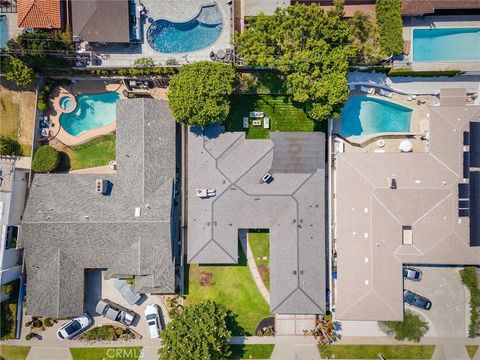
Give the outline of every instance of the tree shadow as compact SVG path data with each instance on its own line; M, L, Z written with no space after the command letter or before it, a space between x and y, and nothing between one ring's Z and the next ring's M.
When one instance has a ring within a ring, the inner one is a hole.
M230 330L233 336L248 336L253 335L248 332L239 324L237 320L238 314L235 313L230 310L228 310L226 321L227 329Z
M67 172L70 170L71 166L71 162L70 158L68 154L62 151L61 153L60 151L60 159L59 164L56 171L59 172Z

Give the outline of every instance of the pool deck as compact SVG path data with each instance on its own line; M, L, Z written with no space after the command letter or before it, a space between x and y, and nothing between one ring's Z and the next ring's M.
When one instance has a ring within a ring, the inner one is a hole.
M405 21L403 28L403 35L404 41L410 41L410 51L409 58L413 65L412 66L413 70L418 71L445 70L479 71L480 71L480 62L425 62L417 63L413 62L413 56L412 51L413 47L412 30L415 28L429 28L432 26L436 28L480 28L480 15L475 15L465 16L426 16L422 18L410 17Z
M133 66L135 60L141 57L151 57L157 63L163 64L170 59L175 59L179 64L183 64L201 60L210 60L209 52L232 47L233 28L232 21L232 10L225 0L184 0L180 1L170 0L144 0L142 3L148 11L148 17L156 20L161 18L177 22L182 22L187 21L193 18L199 13L200 9L203 5L211 5L216 4L221 12L223 20L223 25L221 33L215 42L207 48L193 52L173 54L160 53L150 47L146 38L147 31L150 24L147 21L143 26L143 35L144 39L142 44L132 44L127 47L115 45L108 46L108 45L96 50L97 55L101 56L103 52L106 56L102 56L102 62L101 67L118 67Z
M50 99L49 110L47 115L52 123L50 130L50 134L49 141L52 146L56 147L75 146L87 142L96 137L111 133L116 130L116 123L86 131L76 136L71 135L62 128L60 122L60 115L64 112L59 103L60 99L65 96L76 96L82 94L92 94L116 91L124 98L122 94L124 87L117 82L113 83L109 83L104 81L78 81L67 86L58 86L53 89Z

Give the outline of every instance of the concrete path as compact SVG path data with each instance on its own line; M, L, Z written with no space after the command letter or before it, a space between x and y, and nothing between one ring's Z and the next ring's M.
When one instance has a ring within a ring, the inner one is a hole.
M239 230L239 239L242 246L243 250L246 255L247 259L247 263L256 285L261 294L267 303L270 304L270 296L269 292L266 288L258 270L253 253L249 244L248 239L248 232L245 230Z
M68 360L72 359L69 348L63 347L48 347L32 346L27 356L26 360Z
M275 346L270 359L278 360L282 360L303 359L307 360L314 359L321 359L316 343L313 338L309 336L304 338L311 341L304 341L299 343L299 337L290 338L292 337L278 337L278 341Z
M109 166L105 165L106 166L101 166L76 170L69 171L69 173L74 174L113 174L117 172Z

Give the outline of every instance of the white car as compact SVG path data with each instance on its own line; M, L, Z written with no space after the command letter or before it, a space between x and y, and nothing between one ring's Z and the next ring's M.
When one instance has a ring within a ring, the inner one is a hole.
M146 306L144 313L147 321L147 325L149 330L151 340L152 339L159 338L159 330L161 329L161 325L160 321L158 308L155 304L150 304Z
M88 313L85 313L81 316L73 319L62 326L57 332L57 337L61 340L72 339L87 329L87 328L92 322L92 320Z

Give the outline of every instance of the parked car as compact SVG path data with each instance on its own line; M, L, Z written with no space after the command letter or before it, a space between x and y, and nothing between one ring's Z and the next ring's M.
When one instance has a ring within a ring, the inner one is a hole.
M403 275L405 279L411 280L417 282L421 280L422 278L422 273L419 269L415 268L404 267L403 270Z
M159 310L157 306L153 304L150 304L146 306L145 311L144 311L151 339L158 338L159 336L159 331L162 330L162 325L160 321Z
M114 284L115 287L119 292L123 298L127 301L129 305L133 305L137 303L140 299L142 295L139 294L134 290L132 286L125 281L120 279L115 279Z
M101 299L97 304L96 308L96 312L110 320L118 322L127 326L131 325L137 315L134 311L127 309L118 304L114 303L107 299Z
M71 339L75 338L78 335L87 329L92 322L92 320L88 313L84 313L83 315L75 318L63 325L57 332L57 336L60 340Z
M431 301L424 297L412 292L408 290L404 290L404 302L405 302L413 306L427 310L430 310L432 305Z

